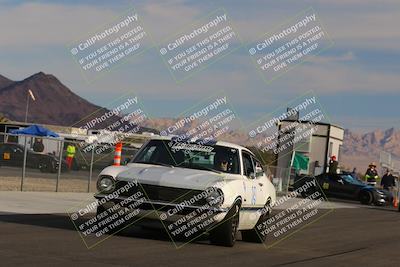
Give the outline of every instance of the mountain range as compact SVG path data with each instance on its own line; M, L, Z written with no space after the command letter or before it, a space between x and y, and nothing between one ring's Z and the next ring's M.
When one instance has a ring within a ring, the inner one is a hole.
M36 101L30 100L29 109L28 121L38 123L59 125L66 126L70 126L81 120L85 116L101 108L85 100L74 93L57 79L55 76L39 72L21 81L12 81L4 76L0 76L0 111L6 117L12 120L19 121L24 121L27 101L27 90L31 89L34 93Z
M381 152L391 153L393 161L400 158L400 129L391 128L384 130L379 129L365 133L357 133L353 132L348 129L345 130L342 158L343 165L344 165L350 169L355 167L360 171L364 171L370 162L374 162L379 163ZM349 164L351 161L352 165Z
M78 127L87 124L85 123L94 117L88 115L100 110L107 111L107 109L94 104L80 97L63 84L54 75L39 72L21 81L13 81L1 75L0 76L0 112L6 117L12 120L19 121L24 121L25 115L27 96L27 90L30 89L34 92L36 100L31 102L30 100L28 122ZM366 133L357 133L347 129L345 131L342 157L341 161L342 165L350 169L356 167L361 171L371 161L379 162L379 155L381 151L392 152L395 156L400 157L400 130L393 128L383 130L380 129ZM146 131L156 132L163 129L179 120L179 118L152 118L145 121L144 126ZM246 145L248 140L246 133L235 132L231 132L223 136L224 140ZM113 121L106 121L96 126L99 128L109 125Z
M39 72L21 81L13 81L1 75L0 76L0 114L11 120L23 122L25 119L26 108L28 99L28 89L32 90L36 101L29 99L29 110L27 122L33 122L39 124L46 124L79 127L85 126L88 122L97 117L110 111L107 109L89 102L76 94L63 84L54 75ZM90 128L93 129L102 129L120 120L122 116L112 116ZM142 128L141 131L147 131L154 132L153 129ZM129 124L126 122L120 125L119 127ZM131 125L127 128L131 129L135 126Z

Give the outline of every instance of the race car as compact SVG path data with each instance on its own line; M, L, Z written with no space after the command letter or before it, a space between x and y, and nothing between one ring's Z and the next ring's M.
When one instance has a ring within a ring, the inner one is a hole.
M97 186L99 192L94 196L98 201L97 216L102 219L106 213L110 218L116 214L126 214L129 210L136 209L135 218L145 219L145 226L151 227L154 222L161 223L165 228L172 239L178 236L182 236L189 239L208 232L211 243L224 246L233 246L236 240L237 231L242 231L242 240L252 242L265 242L265 235L259 233L269 217L271 209L276 200L276 194L275 189L263 170L260 162L252 152L245 147L225 142L208 142L200 140L177 140L172 137L154 137L142 146L132 161L125 166L111 166L104 169L99 175ZM139 195L146 197L134 198Z
M369 205L373 204L381 206L391 204L393 199L392 195L389 191L373 187L364 183L348 173L333 174L329 173L325 173L314 177L306 176L300 176L295 179L295 187L297 188L307 181L315 179L319 185L318 188L313 188L308 191L303 193L304 197L317 190L322 190L327 197L354 200L360 201L361 204Z
M58 169L59 161L57 157L53 155L38 153L28 149L27 152L26 167L31 168L38 169L43 172L50 172L55 173ZM19 167L23 165L24 151L24 146L14 143L0 143L0 166L14 166ZM68 170L65 160L63 160L62 165L62 171L64 172Z

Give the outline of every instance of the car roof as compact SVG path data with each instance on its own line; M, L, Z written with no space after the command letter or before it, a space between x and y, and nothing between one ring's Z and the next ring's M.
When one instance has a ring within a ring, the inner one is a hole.
M244 150L252 154L253 154L250 150L245 147L233 143L222 141L217 141L215 144L215 145L227 147L234 148L240 150ZM152 140L172 140L176 136L153 136L149 139ZM198 141L202 139L197 140Z
M0 146L12 146L21 147L19 148L23 147L23 146L17 143L0 143Z

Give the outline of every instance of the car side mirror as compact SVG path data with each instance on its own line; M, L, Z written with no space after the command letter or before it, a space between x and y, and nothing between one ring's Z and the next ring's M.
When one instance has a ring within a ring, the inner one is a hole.
M250 172L249 176L251 180L252 179L255 179L256 177L255 173L254 172Z
M256 173L256 177L260 177L264 175L264 172L262 171L257 171Z

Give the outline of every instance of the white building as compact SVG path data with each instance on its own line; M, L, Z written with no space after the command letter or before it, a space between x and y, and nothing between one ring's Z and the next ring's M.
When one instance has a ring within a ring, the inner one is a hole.
M277 163L278 170L290 168L293 152L293 151L297 151L306 155L309 159L308 171L301 171L304 173L317 175L327 171L330 157L334 155L340 163L341 155L341 150L343 143L344 129L338 126L326 123L317 122L319 123L313 123L312 129L314 130L305 138L299 138L300 142L288 142L288 140L297 138L293 128L288 132L281 134L280 139L284 139L286 144L292 144L279 152ZM278 126L279 130L284 129L289 129L288 125L295 123L297 120L285 120L280 122ZM309 125L309 121L302 121L298 127L302 127L304 125ZM289 134L290 138L281 138L284 134Z

